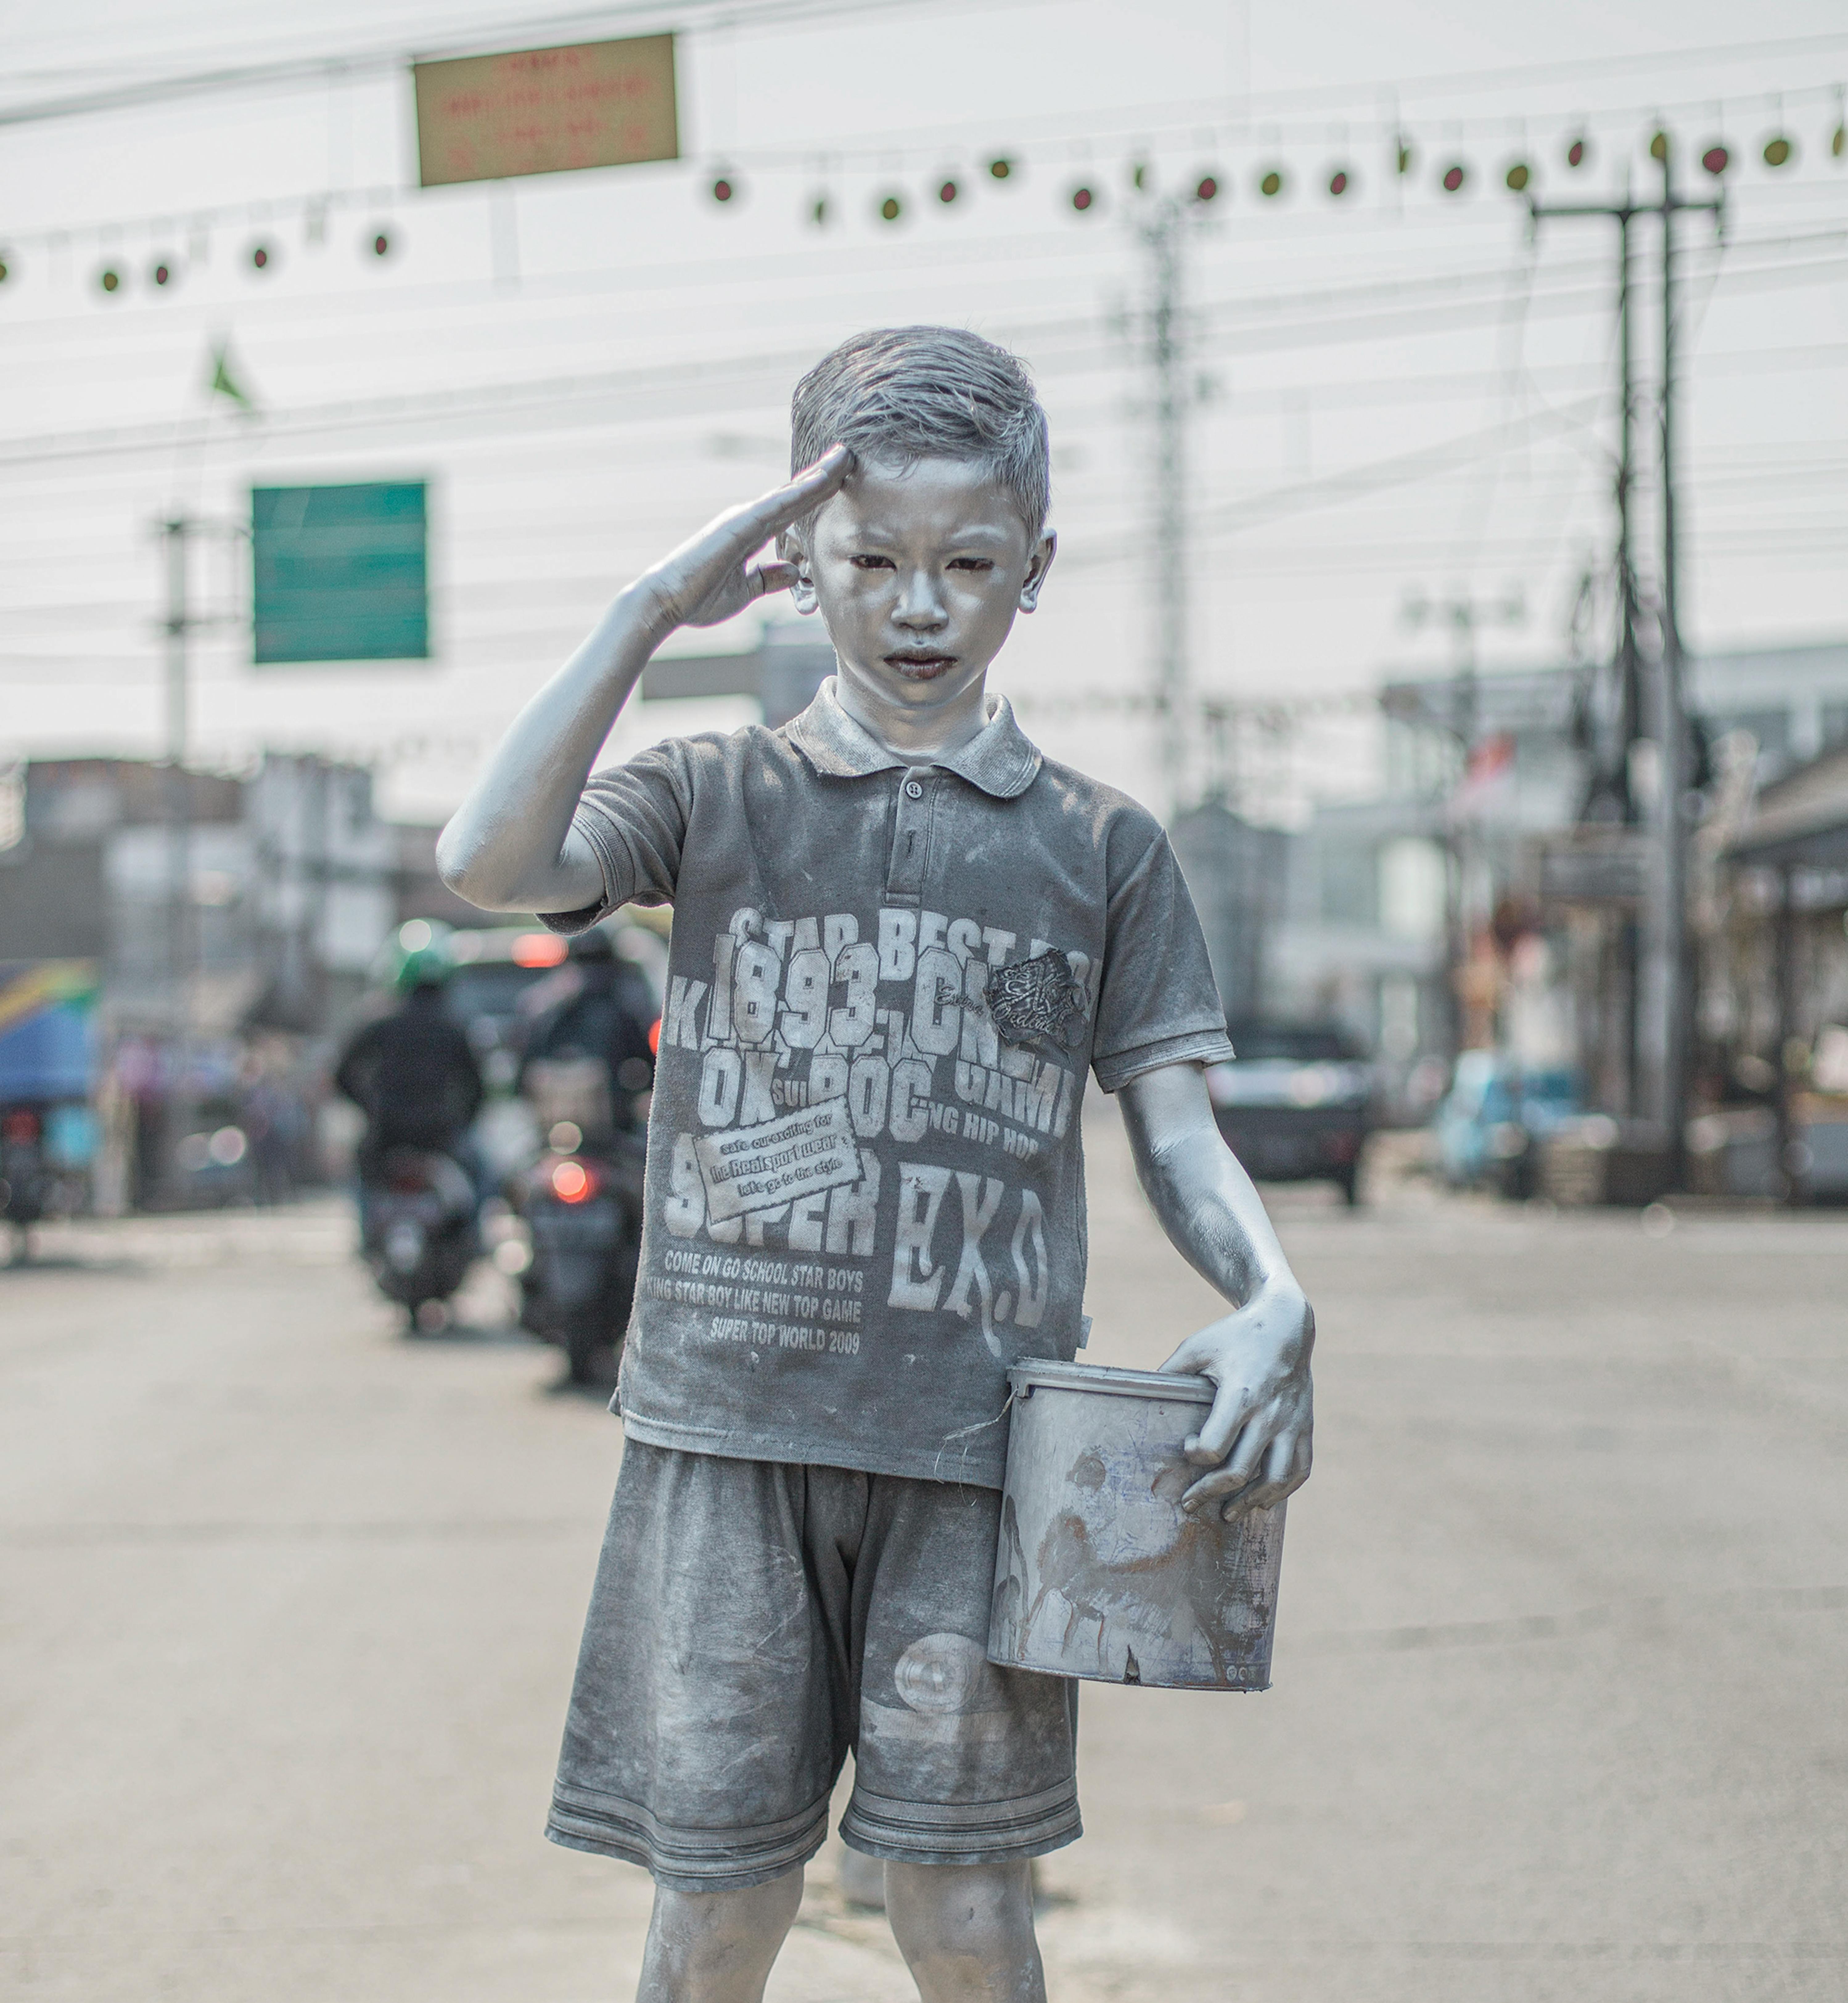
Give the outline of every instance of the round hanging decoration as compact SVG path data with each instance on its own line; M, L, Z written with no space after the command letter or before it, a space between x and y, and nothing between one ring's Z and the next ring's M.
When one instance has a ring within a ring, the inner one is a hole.
M1711 177L1718 178L1724 175L1730 166L1730 153L1724 144L1715 143L1708 147L1701 156L1701 166Z
M997 181L1005 181L1010 178L1013 170L1012 161L1007 156L998 156L989 161L988 170L991 177Z
M253 243L250 246L250 268L256 271L267 271L276 260L276 254L267 243Z
M1340 198L1346 195L1353 184L1353 175L1346 167L1338 167L1331 173L1328 183L1328 191L1332 198Z
M1839 124L1830 138L1830 152L1832 157L1839 159L1848 152L1848 124Z
M1096 204L1097 198L1092 188L1087 185L1081 185L1073 189L1069 198L1071 207L1077 212L1084 213L1091 210Z
M1206 204L1216 199L1220 191L1220 183L1216 174L1208 173L1199 177L1194 191L1194 198L1198 203Z
M940 204L947 206L954 203L959 198L960 189L957 182L953 178L946 178L937 188L937 198Z
M813 200L810 208L810 220L814 226L821 227L826 225L829 213L829 203L828 197L824 194L817 195Z
M1527 162L1517 160L1509 166L1505 174L1506 186L1512 191L1520 194L1527 188L1531 178L1530 168Z
M1792 162L1795 155L1794 143L1787 136L1780 133L1769 139L1764 145L1762 156L1766 164L1773 169L1780 169Z
M120 288L123 282L121 274L114 267L106 267L99 273L97 282L104 294L113 295Z
M1258 181L1259 192L1267 198L1276 198L1283 193L1285 185L1285 177L1281 170L1274 166L1265 170Z
M1402 177L1410 174L1416 163L1416 152L1409 138L1402 135L1398 140L1396 148L1397 172Z
M376 258L383 259L390 255L393 247L391 237L386 230L380 229L375 232L370 241L370 253Z
M904 210L901 199L896 194L888 194L879 202L877 212L881 218L887 222L895 222L900 218Z
M1454 194L1460 191L1465 185L1467 179L1466 168L1460 163L1452 164L1446 169L1441 178L1441 184L1446 192Z
M1652 135L1648 148L1650 156L1658 163L1664 163L1668 159L1671 142L1669 135L1665 130L1659 129Z
M149 275L152 284L158 288L164 288L173 281L177 274L174 267L168 259L158 259L151 269Z
M1583 168L1591 159L1591 149L1589 140L1584 134L1574 135L1566 148L1565 158L1568 166L1575 170Z
M10 265L8 257L3 253L0 253L0 285L6 284L11 275Z

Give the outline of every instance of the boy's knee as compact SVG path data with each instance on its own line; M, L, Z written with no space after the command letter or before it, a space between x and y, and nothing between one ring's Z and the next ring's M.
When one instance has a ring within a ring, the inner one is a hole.
M758 1997L770 1965L800 1910L804 1875L799 1866L766 1882L745 1888L693 1893L656 1886L641 1994L643 1998L712 1999L714 2003Z
M965 1865L932 1865L888 1861L885 1868L887 1915L899 1945L907 1952L968 1954L984 1961L1013 1958L1031 1947L1034 1938L1031 1864L1022 1861Z

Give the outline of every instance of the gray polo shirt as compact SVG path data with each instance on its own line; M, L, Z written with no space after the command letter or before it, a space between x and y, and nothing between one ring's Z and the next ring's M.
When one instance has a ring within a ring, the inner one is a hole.
M602 865L604 902L548 921L573 931L629 901L674 906L669 977L649 1131L643 1249L617 1403L631 1435L657 1445L1000 1486L1008 1365L1027 1358L1071 1358L1079 1341L1087 1253L1080 1113L1088 1067L1106 1091L1153 1067L1231 1054L1199 925L1166 836L1150 814L1122 794L1041 756L998 697L979 736L940 764L909 769L844 713L831 683L787 725L670 740L590 779L576 820Z

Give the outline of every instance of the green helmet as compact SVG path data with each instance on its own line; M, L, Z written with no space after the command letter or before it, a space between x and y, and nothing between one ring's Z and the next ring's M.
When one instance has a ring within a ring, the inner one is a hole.
M412 919L401 925L382 948L374 968L375 978L404 995L422 986L440 985L447 980L455 964L450 946L451 927L439 920Z

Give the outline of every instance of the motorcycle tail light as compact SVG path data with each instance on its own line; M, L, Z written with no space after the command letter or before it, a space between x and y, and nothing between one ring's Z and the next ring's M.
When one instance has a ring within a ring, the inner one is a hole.
M586 1201L596 1194L596 1180L585 1164L576 1159L566 1159L555 1163L549 1173L552 1193L562 1202L573 1204Z
M37 1140L40 1131L40 1124L37 1114L28 1110L16 1110L5 1115L0 1124L0 1134L10 1141L27 1142Z

